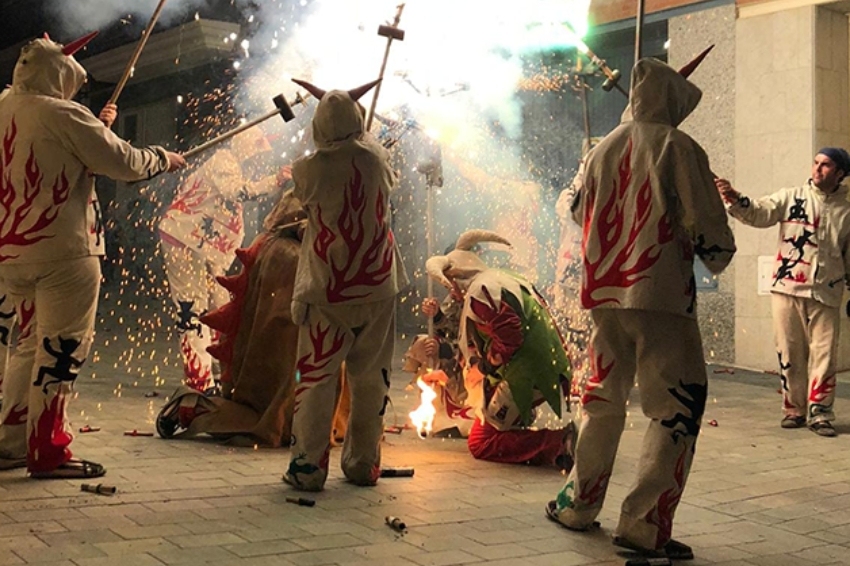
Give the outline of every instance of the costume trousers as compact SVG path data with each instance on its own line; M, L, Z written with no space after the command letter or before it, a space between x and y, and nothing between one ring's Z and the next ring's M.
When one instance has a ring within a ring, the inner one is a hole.
M207 352L207 348L212 342L212 330L200 322L199 317L207 312L225 304L229 299L228 292L215 281L215 277L222 274L220 269L206 260L200 250L195 250L163 239L161 245L172 299L178 310L178 318L177 327L179 332L181 353L183 359L185 384L191 388L202 391L213 385L212 356Z
M305 314L292 313L299 324L295 401L290 451L291 459L285 480L299 489L313 491L322 490L328 475L331 430L337 391L337 376L342 362L346 362L346 376L351 392L351 408L348 427L344 441L341 466L345 477L357 485L375 485L380 472L380 444L383 434L383 418L387 407L395 332L395 298L354 306L308 306Z
M55 469L71 459L70 444L73 438L67 419L67 403L77 376L91 348L101 275L99 256L90 257L30 264L0 265L0 282L15 305L21 333L10 359L8 373L4 381L4 400L0 414L0 457L13 459L26 457L29 472L43 472Z
M534 465L553 465L560 454L564 452L565 431L544 429L534 430L525 429L500 431L488 423L475 419L471 428L467 441L468 447L472 455L477 459L503 463L526 463Z
M839 307L830 307L812 299L772 293L772 307L776 344L779 361L784 415L807 417L808 424L836 419L833 411L836 383L836 363L840 324Z
M11 340L13 339L13 331L16 320L16 313L14 305L4 288L0 288L0 399L2 399L2 389L3 376L5 375L9 361Z
M661 548L670 539L674 514L684 489L689 472L706 400L707 380L700 334L696 320L665 313L622 309L594 309L592 313L594 328L591 341L592 372L582 396L582 421L576 446L575 463L563 488L556 497L559 521L572 528L587 528L600 512L614 465L616 453L626 418L626 403L636 380L639 388L641 408L650 421L644 437L637 477L622 505L617 535L645 548Z

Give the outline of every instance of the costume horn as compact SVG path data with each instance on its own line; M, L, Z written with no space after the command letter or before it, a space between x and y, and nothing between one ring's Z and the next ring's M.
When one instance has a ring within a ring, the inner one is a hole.
M350 90L347 92L353 101L356 101L373 88L379 83L383 80L379 78L373 81Z
M494 232L489 230L477 229L473 229L465 232L460 235L454 249L470 251L475 244L482 242L492 242L501 243L508 246L512 245L508 240Z
M48 33L49 32L44 32L43 35L43 39L50 41L51 39Z
M71 56L87 45L94 37L98 35L99 31L94 31L69 43L62 48L62 53L67 56Z
M298 79L293 78L292 81L305 89L318 100L322 99L326 93L326 91L317 87L311 83Z
M451 262L447 256L435 256L427 259L425 266L427 274L446 288L450 288L452 287L451 283L445 275L444 272L451 267Z
M714 43L707 48L695 57L688 63L679 70L679 74L683 76L684 78L688 78L693 72L700 64L710 51L714 48Z

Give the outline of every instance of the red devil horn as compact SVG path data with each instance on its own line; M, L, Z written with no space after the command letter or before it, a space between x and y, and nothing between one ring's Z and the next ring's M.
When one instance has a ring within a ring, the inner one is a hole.
M318 100L321 100L326 93L326 91L317 87L314 85L308 82L293 78L292 81L306 89L306 90Z
M50 41L50 38L48 33L46 32L44 32L43 37L43 39Z
M379 83L380 83L382 79L376 79L376 80L353 89L349 90L348 93L352 100L356 101L360 98Z
M94 31L69 43L63 47L62 51L64 55L69 56L73 55L88 44L99 32L98 31Z
M679 74L687 79L700 64L707 55L714 47L713 43L707 48L695 57L688 63L679 70Z

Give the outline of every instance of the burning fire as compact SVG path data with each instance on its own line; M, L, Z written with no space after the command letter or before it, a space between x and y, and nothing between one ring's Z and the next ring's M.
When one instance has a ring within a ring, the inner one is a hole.
M409 413L409 417L416 428L420 437L424 438L431 432L436 414L436 409L434 403L437 397L437 391L420 377L417 380L417 384L420 389L420 405L413 411Z

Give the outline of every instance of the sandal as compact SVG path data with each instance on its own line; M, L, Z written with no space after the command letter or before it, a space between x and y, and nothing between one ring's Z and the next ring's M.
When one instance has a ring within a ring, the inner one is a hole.
M568 530L576 532L587 532L593 529L599 528L601 525L598 521L594 521L588 526L580 528L569 526L560 521L557 514L557 502L553 500L547 503L545 510L547 518L556 523L560 526Z
M809 429L820 436L827 437L835 437L837 434L831 422L827 421L818 421L809 425Z
M46 471L30 472L30 477L34 479L84 479L101 477L106 474L106 469L100 464L90 461L78 459L72 459L67 462L52 470Z
M614 545L632 552L644 558L667 558L671 560L692 560L694 557L693 550L687 545L671 538L661 549L648 549L640 546L622 537L615 536L612 541Z

